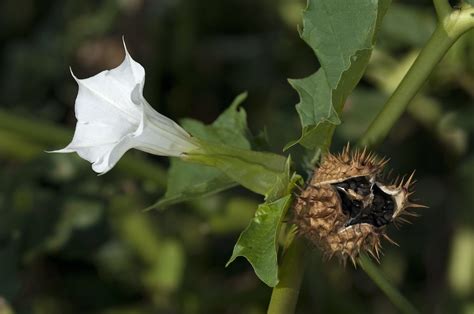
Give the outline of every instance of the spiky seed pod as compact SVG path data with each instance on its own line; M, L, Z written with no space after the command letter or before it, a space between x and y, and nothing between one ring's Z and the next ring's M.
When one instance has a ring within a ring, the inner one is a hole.
M361 251L367 251L378 260L382 237L394 243L386 234L386 227L390 222L405 221L403 215L416 215L406 210L410 207L425 207L410 202L408 197L412 194L414 172L407 180L396 180L390 184L385 183L386 179L381 175L388 159L380 159L375 155L364 150L351 152L348 144L341 153L337 155L327 154L315 171L309 183L296 199L294 206L294 221L298 228L298 232L322 249L326 257L338 256L344 263L349 257L355 266L355 259Z

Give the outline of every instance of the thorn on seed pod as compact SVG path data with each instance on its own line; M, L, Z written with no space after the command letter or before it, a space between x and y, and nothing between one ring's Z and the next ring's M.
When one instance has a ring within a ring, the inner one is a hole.
M414 182L414 171L407 179L398 177L390 183L386 183L391 175L383 175L388 159L380 158L365 149L351 151L348 143L340 154L329 154L325 156L305 188L300 191L293 207L293 221L298 227L298 233L306 237L323 251L324 256L330 258L336 255L345 265L348 257L355 266L355 260L361 251L366 251L378 261L380 257L381 243L382 237L394 245L399 245L386 234L386 226L391 223L397 226L402 223L407 222L406 216L419 216L406 208L425 208L426 206L414 203L408 199L413 194Z

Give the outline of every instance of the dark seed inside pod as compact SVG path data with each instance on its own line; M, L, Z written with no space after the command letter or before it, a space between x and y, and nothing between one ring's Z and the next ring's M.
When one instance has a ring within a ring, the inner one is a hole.
M369 178L365 177L356 177L345 181L333 184L337 191L341 199L342 210L349 218L345 225L348 226L363 223L367 223L377 227L381 227L391 222L395 205L392 196L385 193L375 184L371 184ZM365 202L366 207L361 200L368 200ZM354 192L357 196L353 196Z

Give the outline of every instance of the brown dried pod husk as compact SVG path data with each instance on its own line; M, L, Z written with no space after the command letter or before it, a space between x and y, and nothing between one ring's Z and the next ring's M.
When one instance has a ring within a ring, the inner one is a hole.
M382 175L388 159L381 159L365 150L351 152L348 144L339 155L327 154L323 159L320 165L314 172L310 181L297 197L293 207L293 221L297 225L299 234L304 236L321 249L326 257L330 258L336 256L345 263L348 258L355 264L356 257L363 251L370 253L374 258L379 259L381 246L381 238L397 244L386 235L386 226L391 223L407 222L404 216L413 216L417 215L408 211L408 207L426 207L422 205L411 203L408 199L413 192L413 172L408 179L397 179L390 184L386 183L387 178Z

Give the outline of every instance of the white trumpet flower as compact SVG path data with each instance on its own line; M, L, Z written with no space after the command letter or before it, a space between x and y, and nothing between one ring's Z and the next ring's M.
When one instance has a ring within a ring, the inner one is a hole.
M78 93L75 104L75 114L77 122L74 136L70 144L63 149L54 151L58 153L68 153L75 152L82 158L92 163L92 169L96 172L102 174L110 170L127 151L133 148L157 155L179 157L198 148L197 141L188 134L185 130L172 120L154 110L143 96L143 90L145 78L145 69L130 57L124 42L125 56L124 61L116 68L101 72L96 75L86 79L79 79L71 72L79 87Z

